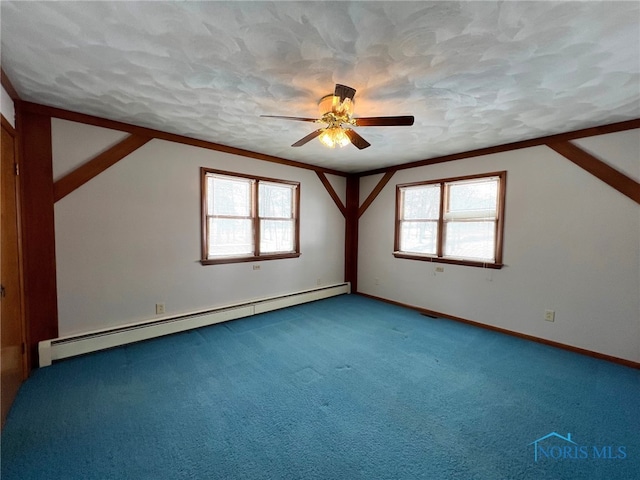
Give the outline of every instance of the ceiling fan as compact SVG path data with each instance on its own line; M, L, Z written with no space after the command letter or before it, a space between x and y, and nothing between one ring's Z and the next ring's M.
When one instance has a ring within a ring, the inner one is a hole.
M273 115L260 115L266 117L327 124L325 127L316 130L293 144L292 147L300 147L318 136L320 141L329 148L342 147L350 143L361 150L371 145L367 141L350 127L355 126L409 126L414 124L414 116L364 117L352 118L356 90L344 85L336 84L334 93L325 96L319 101L320 113L321 117L317 119L313 118L281 116Z

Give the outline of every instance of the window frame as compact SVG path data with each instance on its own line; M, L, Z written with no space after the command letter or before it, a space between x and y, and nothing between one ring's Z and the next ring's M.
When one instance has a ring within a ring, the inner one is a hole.
M300 182L285 180L201 167L201 264L210 265L262 261L289 258L296 258L300 256ZM208 254L209 250L208 220L211 215L208 214L208 193L207 180L210 175L222 176L231 179L248 179L251 183L251 201L250 212L252 228L253 253L245 255L232 255L209 258ZM260 254L260 236L259 187L261 182L292 187L292 218L294 227L293 236L293 250L285 252Z
M499 269L504 266L503 260L504 227L506 188L506 171L486 173L400 184L396 185L396 199L394 245L393 256L399 258L440 263ZM474 180L488 179L494 177L498 177L498 184L494 241L494 250L495 256L494 261L475 260L470 258L450 257L444 256L445 244L445 210L447 190L444 184ZM440 185L440 202L437 223L436 254L422 254L400 250L402 211L402 190L408 187L428 186L429 185Z

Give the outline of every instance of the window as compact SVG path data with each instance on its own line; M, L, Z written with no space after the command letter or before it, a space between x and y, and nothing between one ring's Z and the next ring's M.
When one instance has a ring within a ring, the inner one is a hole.
M299 257L299 183L201 168L202 182L202 264L229 263Z
M398 185L396 197L396 220L394 253L396 257L438 262L497 268L502 268L502 248L506 171L488 174Z

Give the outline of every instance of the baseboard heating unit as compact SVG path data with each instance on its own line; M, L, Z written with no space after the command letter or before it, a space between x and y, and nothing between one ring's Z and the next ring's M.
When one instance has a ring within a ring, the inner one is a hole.
M149 339L237 319L351 292L349 282L306 290L285 295L276 296L192 313L140 322L123 326L89 332L82 334L41 341L38 345L40 367L50 366L53 361Z

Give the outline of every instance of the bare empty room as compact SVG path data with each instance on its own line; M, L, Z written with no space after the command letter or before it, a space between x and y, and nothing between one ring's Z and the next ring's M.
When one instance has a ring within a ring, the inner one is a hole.
M640 3L624 1L496 1L22 2L0 2L2 89L2 279L2 404L1 473L3 479L516 479L632 479L640 467Z

